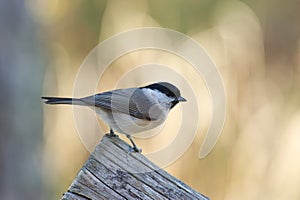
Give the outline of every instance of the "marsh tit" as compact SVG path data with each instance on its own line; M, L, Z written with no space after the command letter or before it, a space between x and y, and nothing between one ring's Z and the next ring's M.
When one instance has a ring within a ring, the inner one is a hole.
M133 150L137 152L141 152L132 139L131 135L158 127L160 125L165 121L168 114L171 109L180 102L186 101L186 99L182 97L178 88L167 82L160 82L152 84L143 87L133 88L119 89L105 92L81 98L71 98L49 97L41 97L46 104L69 104L87 106L95 110L99 116L110 128L110 136L116 136L114 132L115 131L126 135L133 145Z

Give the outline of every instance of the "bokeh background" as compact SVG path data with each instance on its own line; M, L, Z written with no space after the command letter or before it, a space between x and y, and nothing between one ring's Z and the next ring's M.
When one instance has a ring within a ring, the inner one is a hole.
M174 29L190 36L202 45L216 64L223 78L227 99L227 114L223 132L213 151L203 159L198 159L198 153L209 119L208 109L202 110L203 119L199 129L199 133L190 147L181 158L166 168L167 171L188 184L195 189L213 199L237 200L242 199L300 199L300 169L300 93L300 4L299 0L278 1L256 0L235 1L231 0L184 0L126 0L66 0L62 1L54 0L2 0L0 4L0 124L1 128L0 153L0 199L59 199L66 190L87 158L89 154L77 135L71 107L45 107L39 97L43 95L71 96L77 71L87 54L100 42L115 34L134 28L152 26ZM126 66L135 65L141 58L139 54L116 61L103 80L106 84L99 86L99 91L113 88L118 80L127 70ZM157 56L157 52L144 52L146 60ZM139 141L142 147L147 149L147 142ZM188 77L193 80L198 86L196 77ZM177 61L171 60L172 65L176 66ZM203 101L208 101L204 94Z

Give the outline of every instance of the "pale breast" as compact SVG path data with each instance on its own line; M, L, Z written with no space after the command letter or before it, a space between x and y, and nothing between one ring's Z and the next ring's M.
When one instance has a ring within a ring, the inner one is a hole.
M98 115L110 128L119 133L124 133L122 134L130 135L141 132L153 129L159 126L160 125L165 121L165 117L160 118L157 120L153 121L143 120L145 119L140 119L130 116L130 115L119 112L112 112L108 110L100 108L95 108L96 112Z

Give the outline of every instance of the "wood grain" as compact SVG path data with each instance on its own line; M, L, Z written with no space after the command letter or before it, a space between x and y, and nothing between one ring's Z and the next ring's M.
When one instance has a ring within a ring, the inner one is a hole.
M117 137L110 137L105 135L101 141L97 146L70 186L67 192L63 195L62 199L66 200L73 199L144 199L191 199L208 200L208 198L194 190L184 183L157 166L140 153L130 153L130 146L126 143Z

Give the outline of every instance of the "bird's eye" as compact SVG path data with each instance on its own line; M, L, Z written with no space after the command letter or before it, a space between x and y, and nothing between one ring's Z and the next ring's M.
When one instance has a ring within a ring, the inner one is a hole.
M167 94L167 95L171 97L175 95L174 94L170 92Z

